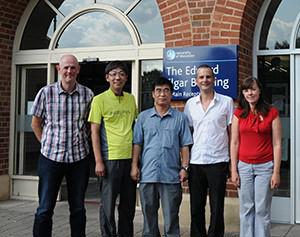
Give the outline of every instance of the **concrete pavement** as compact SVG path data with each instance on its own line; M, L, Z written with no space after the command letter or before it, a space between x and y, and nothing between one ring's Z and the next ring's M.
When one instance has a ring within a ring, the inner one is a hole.
M11 200L6 201L0 201L0 237L28 237L32 236L32 227L34 215L37 205L37 201ZM63 201L57 203L53 220L53 237L66 237L70 236L68 220L68 206L67 202ZM95 202L86 202L87 214L87 237L100 237L98 214L98 204ZM274 224L272 226L272 237L300 237L300 225ZM134 223L135 227L135 237L141 237L143 220L141 211L138 207L136 214ZM188 228L181 228L181 237L189 237L189 232ZM226 233L225 237L238 237L239 233Z

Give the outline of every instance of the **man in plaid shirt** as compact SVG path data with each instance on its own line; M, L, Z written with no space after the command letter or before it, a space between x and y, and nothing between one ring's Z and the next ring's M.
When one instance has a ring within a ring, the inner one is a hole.
M33 237L48 237L52 236L52 216L60 186L64 177L66 179L68 194L68 199L70 210L70 215L71 237L85 237L86 217L84 203L85 192L88 184L89 174L89 161L88 157L89 153L88 132L87 124L85 118L89 104L93 96L93 92L89 89L77 83L76 79L80 69L77 59L72 55L63 55L57 67L58 73L61 77L60 81L42 88L38 93L33 104L32 111L33 116L32 121L32 128L35 135L41 144L41 150L38 167L39 185L38 189L39 199L39 206L36 211L33 230Z

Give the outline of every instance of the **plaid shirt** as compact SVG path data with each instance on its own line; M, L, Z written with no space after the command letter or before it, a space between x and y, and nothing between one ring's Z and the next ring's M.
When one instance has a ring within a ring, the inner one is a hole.
M88 107L94 93L89 89L77 83L75 90L70 93L65 92L61 87L60 83L58 82L53 84L43 87L38 93L34 101L32 109L32 114L37 117L42 118L43 122L43 129L41 141L41 153L46 157L54 161L68 163L76 162L86 157L89 153L88 132L86 118L87 120Z

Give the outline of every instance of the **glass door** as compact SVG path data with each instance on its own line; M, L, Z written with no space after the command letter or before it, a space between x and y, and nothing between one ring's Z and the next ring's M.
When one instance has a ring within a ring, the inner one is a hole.
M37 195L37 167L40 148L40 144L35 137L31 127L31 122L32 116L30 111L35 97L40 88L46 85L47 81L47 67L46 66L29 66L19 67L17 71L18 72L15 91L16 100L15 109L15 131L14 158L12 182L12 191L11 196L14 198L19 198L36 199Z
M291 164L291 135L290 131L291 123L290 97L291 93L290 88L290 55L275 55L273 56L258 56L258 77L263 83L267 97L268 102L277 108L279 112L282 125L282 152L281 175L281 185L274 193L272 204L272 221L276 222L289 223L291 222L291 210L292 212L291 203L291 174L290 170Z
M16 150L15 159L14 174L19 175L36 175L37 171L37 162L39 154L40 146L39 142L37 141L31 128L31 121L32 117L31 112L31 108L35 97L37 93L42 87L46 85L47 81L47 68L42 66L43 67L24 67L20 69L20 74L17 86L16 112Z
M295 137L294 141L295 157L295 161L293 166L294 168L294 172L295 176L294 180L295 194L295 208L294 206L295 214L295 222L299 224L300 222L300 171L299 173L300 165L300 142L299 144L300 136L300 92L300 79L300 55L295 55L295 60L294 64L295 72L294 78L295 78L294 90L295 96L295 101L294 105L295 111L295 120L294 118L295 127L294 131Z

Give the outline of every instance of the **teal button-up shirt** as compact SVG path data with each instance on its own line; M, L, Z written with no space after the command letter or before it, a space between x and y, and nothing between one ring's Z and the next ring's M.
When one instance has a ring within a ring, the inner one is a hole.
M169 184L180 183L179 176L179 172L181 167L180 154L180 148L186 146L191 145L193 142L190 130L186 116L181 112L172 108L162 117L156 112L155 108L152 108L140 113L136 122L134 129L134 144L141 145L142 149L140 164L141 169L140 178L140 183L165 183Z

